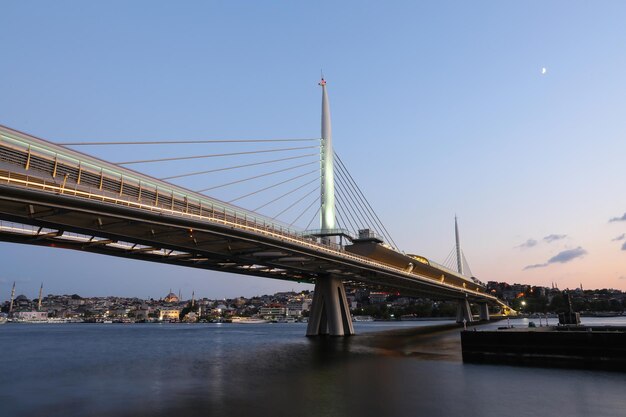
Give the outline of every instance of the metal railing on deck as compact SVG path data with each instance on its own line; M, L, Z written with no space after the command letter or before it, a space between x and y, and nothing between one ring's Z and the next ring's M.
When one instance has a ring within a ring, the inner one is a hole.
M69 187L74 183L78 185L84 184L91 185L90 190L97 189L101 191L117 194L121 197L134 197L139 201L151 201L155 206L199 213L208 210L214 213L220 212L226 217L253 222L258 225L269 225L278 230L297 235L301 231L286 224L229 204L145 175L132 170L115 165L39 139L30 137L0 126L0 144L4 143L0 159L22 166L25 170L34 169L47 173L57 182Z
M218 223L302 245L322 252L336 255L413 279L418 278L434 281L440 286L497 300L494 296L445 283L439 283L435 280L415 274L408 273L401 268L374 261L368 258L347 252L340 245L333 242L320 242L310 237L310 232L303 232L245 210L241 210L205 196L112 164L69 150L61 149L56 145L34 138L20 138L10 130L0 126L0 159L19 166L27 173L31 168L51 176L50 181L39 176L4 170L0 170L0 182L18 186L125 206L148 211ZM154 204L146 204L145 200L149 200ZM81 155L80 159L71 155Z

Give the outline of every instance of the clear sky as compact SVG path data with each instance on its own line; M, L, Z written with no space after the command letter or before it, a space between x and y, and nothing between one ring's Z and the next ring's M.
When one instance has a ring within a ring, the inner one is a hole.
M317 138L320 134L320 67L328 81L335 147L402 250L443 261L454 245L453 218L459 216L463 249L474 275L480 279L546 285L626 288L626 195L624 181L626 142L626 2L620 1L392 1L295 2L291 1L6 1L0 2L0 123L53 141L84 140L270 138ZM7 299L12 281L18 281L18 292L34 297L42 280L47 292L158 297L172 289L213 298L264 293L303 287L284 282L166 266L74 252L1 243L0 248L0 299ZM82 149L114 161L132 159L127 149ZM183 172L185 166L152 167L133 166L158 177ZM193 188L220 183L200 178L182 184ZM177 155L210 153L214 151L196 147L183 149ZM207 170L220 164L204 160Z

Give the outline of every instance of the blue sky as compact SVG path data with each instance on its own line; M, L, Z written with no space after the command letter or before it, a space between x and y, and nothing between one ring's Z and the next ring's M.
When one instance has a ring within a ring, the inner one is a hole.
M418 2L298 2L288 1L186 2L138 1L77 2L4 1L0 5L0 123L53 141L320 137L320 90L317 85L321 67L328 81L335 147L402 250L442 261L453 247L453 215L459 215L462 243L472 271L480 279L547 285L626 288L626 242L619 238L626 231L624 182L626 69L626 4L620 1ZM41 280L50 292L158 297L172 288L209 297L248 295L300 287L290 283L168 267L58 250L0 244L0 292L7 295L11 281L17 280L21 292L34 296ZM135 166L159 177L184 170L185 166ZM125 160L127 150L83 149L115 161ZM183 185L199 188L205 179L197 178ZM207 152L192 146L184 154Z

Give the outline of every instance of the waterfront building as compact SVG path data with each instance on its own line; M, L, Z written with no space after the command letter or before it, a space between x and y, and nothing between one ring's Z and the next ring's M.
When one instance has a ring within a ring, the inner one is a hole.
M128 317L128 313L130 312L130 308L116 308L110 310L108 315L111 317L116 317L123 318Z
M289 308L289 306L270 306L268 307L261 307L259 310L259 314L263 317L271 319L286 317L298 317L302 315L302 309L300 305L295 308Z
M21 311L13 313L13 319L17 321L26 321L30 322L41 321L46 321L48 318L48 313L40 311Z
M371 291L369 295L369 300L371 304L375 304L387 302L388 294L384 292L375 292Z
M26 296L22 294L23 295L19 295L14 299L13 306L13 310L27 309L30 310L31 308L31 300L29 300Z
M178 309L172 309L169 308L165 309L161 309L159 312L159 320L164 321L178 321L180 316L180 310Z
M286 305L286 307L288 311L288 315L295 315L300 316L305 311L309 311L310 306L310 302L304 301L305 302L300 301L302 302L291 302Z

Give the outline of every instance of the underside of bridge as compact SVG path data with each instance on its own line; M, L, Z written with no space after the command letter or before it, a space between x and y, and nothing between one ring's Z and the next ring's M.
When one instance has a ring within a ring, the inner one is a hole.
M364 286L379 291L399 292L407 296L428 297L437 300L462 299L464 293L458 288L443 286L435 280L413 278L402 272L371 262L364 263L354 256L331 251L321 252L315 242L303 246L301 242L257 232L243 231L231 226L212 223L126 207L36 190L0 185L0 219L5 222L0 229L0 240L10 242L69 249L147 261L315 284L319 277L331 274L354 287ZM469 300L481 301L484 294L471 294Z

